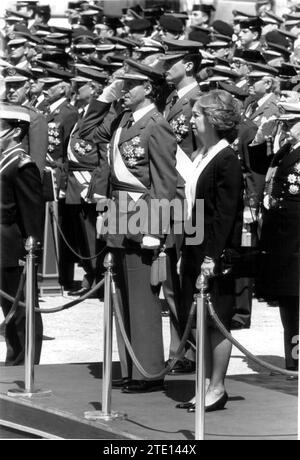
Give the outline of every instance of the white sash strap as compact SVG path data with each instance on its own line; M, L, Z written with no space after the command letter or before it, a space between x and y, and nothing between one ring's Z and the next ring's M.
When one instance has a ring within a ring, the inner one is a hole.
M181 148L178 144L176 154L176 168L178 172L186 182L188 181L195 168L194 164L187 155Z
M124 162L121 155L118 145L121 133L122 128L120 126L116 132L113 144L112 159L112 165L113 171L117 179L121 182L129 184L137 187L146 189L145 185L141 182L129 171ZM135 202L142 196L142 193L132 192L127 192Z
M79 184L83 186L88 187L89 184L91 180L91 174L87 171L72 171L74 176L79 183ZM71 147L71 142L70 140L68 144L67 155L69 160L75 162L75 163L79 163L78 159L76 157L73 153ZM77 126L77 123L76 123L71 133L70 138L71 140L72 135L75 130Z
M223 138L220 142L210 149L205 157L201 162L197 164L197 157L194 161L195 165L194 166L194 170L191 175L186 185L187 214L187 221L191 218L192 213L192 209L195 202L196 190L197 183L199 178L203 172L212 160L225 148L230 144Z
M3 173L5 169L6 169L14 162L18 160L19 160L19 156L14 154L19 151L21 153L27 153L18 145L10 150L9 152L9 148L4 154L5 156L1 159L0 164L0 173Z

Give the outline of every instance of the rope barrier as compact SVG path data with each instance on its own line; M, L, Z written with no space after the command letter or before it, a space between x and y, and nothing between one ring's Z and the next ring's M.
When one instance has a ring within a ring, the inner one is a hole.
M254 355L250 352L243 346L229 333L220 320L217 315L214 309L211 301L209 295L207 296L208 310L210 315L213 320L220 331L224 336L226 338L237 348L248 358L257 364L273 372L279 373L283 375L298 377L298 372L294 371L290 371L286 370L266 362L266 361L262 360Z
M26 276L26 265L25 265L21 274L19 283L15 299L14 298L13 304L8 314L6 315L5 320L5 325L8 325L11 320L14 316L17 310L21 296L22 296L24 287L25 286ZM25 303L24 306L25 308Z
M55 215L53 210L50 207L49 209L50 213L56 224L59 232L64 242L70 251L77 257L82 260L92 260L97 258L106 250L106 246L98 253L92 256L83 256L76 252L68 242L61 228Z
M69 309L70 308L80 303L90 297L98 291L104 284L104 279L103 279L97 283L92 289L82 296L77 299L67 303L67 304L58 307L47 309L45 309L35 308L35 312L46 314L50 313L54 313ZM16 300L11 296L4 292L5 291L0 290L0 295L10 301L13 302ZM17 304L23 308L25 308L25 303L20 301Z
M171 362L166 366L164 370L159 373L155 374L149 374L142 366L137 359L131 345L126 332L125 329L120 308L118 294L117 296L114 279L112 278L111 286L112 294L113 306L120 329L121 335L123 339L128 352L133 362L137 368L140 373L146 378L150 380L158 380L162 378L170 372L180 358L174 357ZM185 330L181 340L180 344L176 353L177 356L181 354L185 346L192 327L192 322L195 314L196 306L195 301L191 308Z

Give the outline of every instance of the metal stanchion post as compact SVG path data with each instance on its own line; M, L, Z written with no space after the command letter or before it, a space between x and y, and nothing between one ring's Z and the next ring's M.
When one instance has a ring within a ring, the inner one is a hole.
M205 432L205 382L206 378L205 361L205 327L206 309L205 300L207 285L207 279L205 275L201 274L198 278L196 284L197 289L199 289L199 293L194 296L197 303L197 308L196 313L197 317L196 338L196 399L195 422L195 440L204 440Z
M112 351L113 329L112 301L111 294L112 271L113 263L113 257L111 253L108 253L105 258L104 263L104 267L107 269L104 277L105 281L104 314L104 340L103 363L102 397L102 411L88 411L84 413L84 418L91 420L103 420L108 421L116 419L122 419L126 417L126 415L118 412L111 411L112 372Z
M29 237L26 241L25 248L27 252L26 261L26 314L25 337L25 389L15 389L9 390L7 394L10 396L30 397L31 398L35 396L48 396L52 394L51 390L47 390L35 389L34 382L34 371L35 349L35 317L36 295L36 263L37 256L34 254L37 249L37 243L33 237Z

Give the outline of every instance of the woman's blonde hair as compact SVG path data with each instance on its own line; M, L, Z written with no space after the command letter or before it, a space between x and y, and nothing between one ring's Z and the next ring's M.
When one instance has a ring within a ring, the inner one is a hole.
M198 111L201 110L212 126L217 132L219 137L228 139L231 143L237 137L237 128L240 122L241 114L241 108L237 100L228 92L224 90L213 90L201 96L195 101L194 109Z

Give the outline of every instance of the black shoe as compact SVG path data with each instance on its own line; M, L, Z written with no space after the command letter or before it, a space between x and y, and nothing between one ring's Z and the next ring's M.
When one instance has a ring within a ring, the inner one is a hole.
M127 377L125 378L118 379L116 380L112 380L112 388L113 388L117 389L122 388L126 385L131 382L131 379Z
M221 410L223 410L228 400L228 396L227 392L223 392L225 393L214 403L208 406L205 406L205 412L211 412ZM195 412L195 408L196 404L193 404L192 406L187 409L187 412L191 413Z
M68 294L70 296L80 296L80 297L84 295L89 292L89 289L85 288L80 288L80 289L72 291L69 291Z
M194 405L195 403L188 401L186 402L180 403L176 405L176 408L183 409L188 409Z
M164 390L164 381L162 380L149 381L141 380L133 380L127 384L122 388L122 392L125 393L145 393Z
M194 373L196 368L196 366L195 362L191 361L188 359L185 358L181 361L177 361L176 365L175 366L169 373L169 375L183 374L190 373Z
M233 330L239 330L244 328L245 327L244 324L236 320L232 320L231 323L230 329Z

